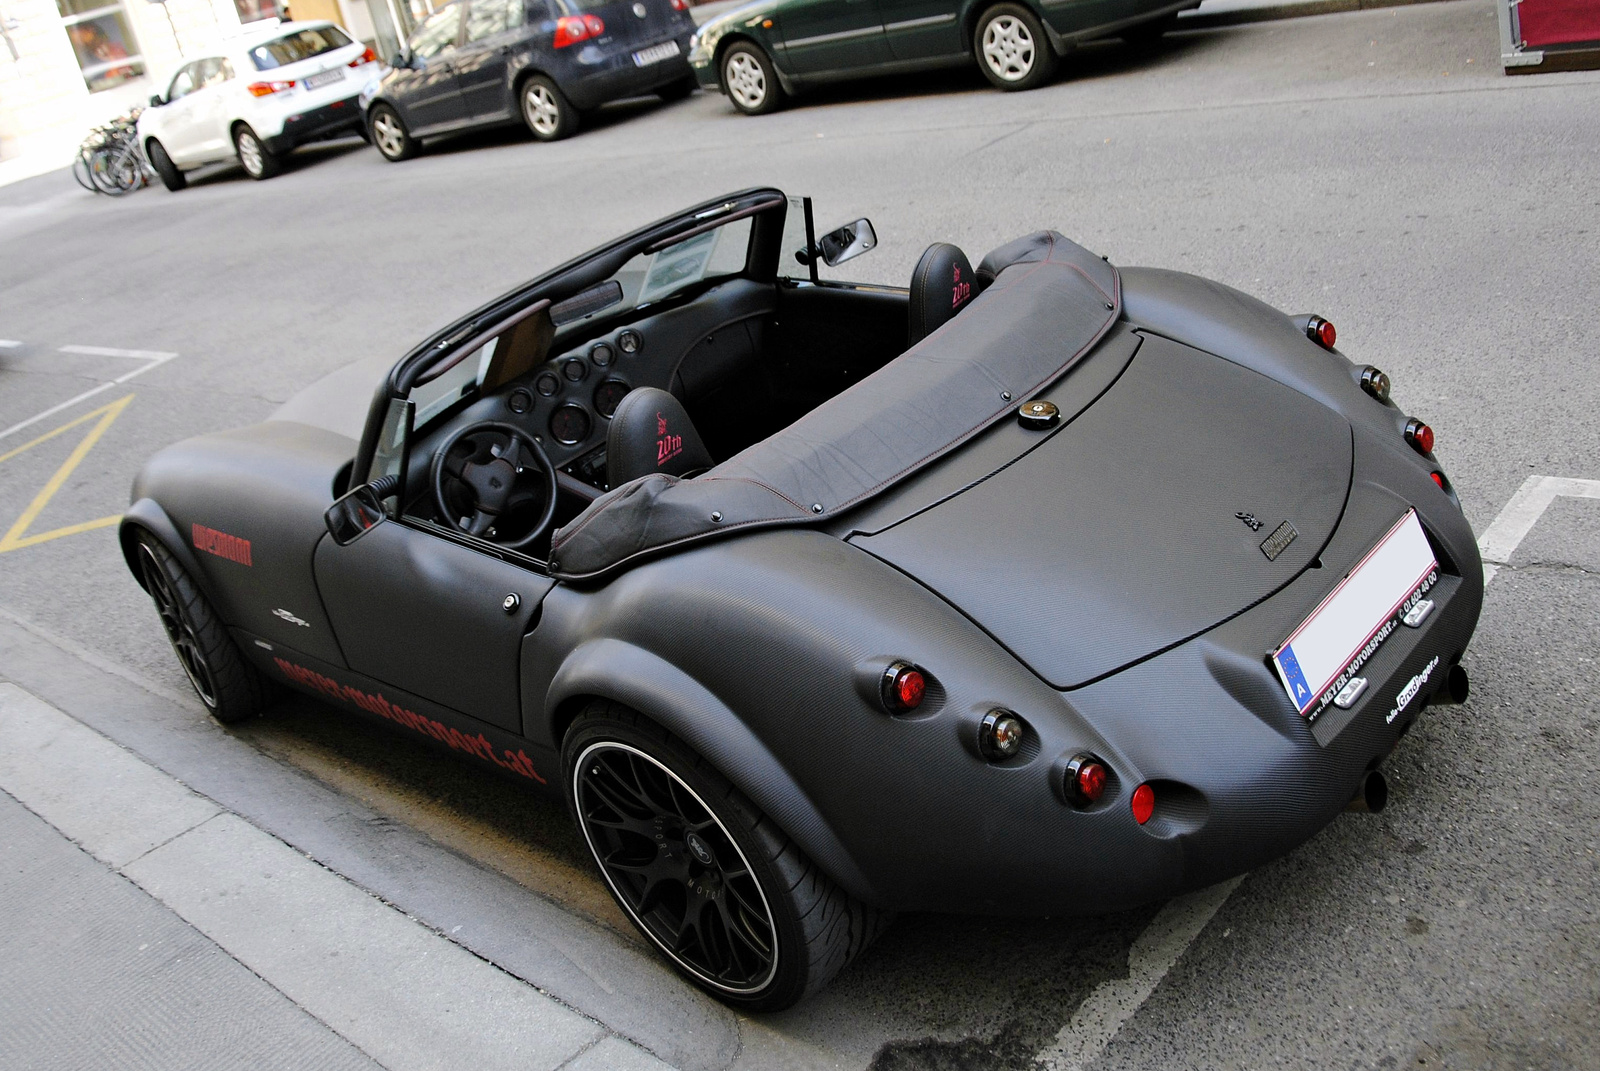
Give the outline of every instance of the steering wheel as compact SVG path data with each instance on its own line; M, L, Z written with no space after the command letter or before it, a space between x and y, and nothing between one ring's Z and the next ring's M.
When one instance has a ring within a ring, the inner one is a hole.
M531 544L548 530L555 516L557 500L557 472L545 451L529 433L514 425L498 421L482 421L465 426L451 434L437 450L432 463L432 483L438 514L449 524L470 535L488 539L508 548L521 549ZM503 515L534 500L542 489L517 486L531 475L541 481L544 502L538 520L525 535L511 540L488 534ZM446 486L455 486L470 500L471 516L463 516L450 503Z

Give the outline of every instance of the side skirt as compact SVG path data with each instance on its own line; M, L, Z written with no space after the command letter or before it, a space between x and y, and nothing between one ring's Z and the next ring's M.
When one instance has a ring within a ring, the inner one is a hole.
M272 643L244 630L231 631L242 652L271 678L297 690L411 735L421 736L437 748L467 758L545 794L559 796L559 755L553 750L479 720L279 644Z

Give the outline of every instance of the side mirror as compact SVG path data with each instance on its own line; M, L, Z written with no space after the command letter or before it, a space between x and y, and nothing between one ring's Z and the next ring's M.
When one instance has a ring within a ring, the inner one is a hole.
M825 264L835 266L865 253L876 247L877 241L873 226L868 219L862 218L823 235L817 242L820 254Z
M149 99L149 107L163 107L166 102L160 94L154 94Z
M358 487L336 500L325 513L325 525L336 544L343 546L350 544L387 519L377 491L369 483Z

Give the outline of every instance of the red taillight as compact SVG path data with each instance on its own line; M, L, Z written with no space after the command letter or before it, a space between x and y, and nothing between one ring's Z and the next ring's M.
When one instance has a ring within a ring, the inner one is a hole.
M681 12L685 12L689 10L689 5L687 0L671 0L671 5L674 10Z
M1064 788L1069 801L1079 806L1088 806L1098 801L1102 796L1108 780L1108 771L1102 763L1090 755L1079 755L1072 758L1066 767Z
M1155 799L1154 791L1149 784L1141 784L1134 790L1131 800L1131 810L1136 822L1141 825L1146 824L1153 814Z
M1435 438L1433 429L1422 421L1413 418L1408 420L1404 428L1403 434L1406 441L1421 454L1431 454L1434 448Z
M249 92L256 97L262 97L289 90L295 86L295 80L283 81L257 82L251 84L247 87Z
M915 709L922 703L926 693L926 680L924 674L913 665L903 662L895 662L888 667L884 675L882 687L882 696L884 704L891 713L903 713Z
M355 68L376 61L376 53L369 47L363 50L363 54L349 62L348 67Z
M1319 316L1311 316L1307 322L1306 333L1309 338L1324 348L1330 350L1334 348L1337 336L1336 330L1333 324Z
M1432 479L1441 490L1445 489L1445 481L1442 473L1436 472L1431 472L1430 476Z
M566 47L579 42L602 35L605 31L604 23L598 16L587 14L582 16L564 16L557 19L553 47L558 48Z

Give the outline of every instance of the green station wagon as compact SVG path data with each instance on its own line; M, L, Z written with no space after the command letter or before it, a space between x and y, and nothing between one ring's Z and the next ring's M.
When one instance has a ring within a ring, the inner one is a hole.
M1117 36L1134 43L1152 40L1173 27L1180 11L1199 6L1198 0L904 0L756 0L705 23L691 41L690 62L701 85L710 90L720 87L737 109L748 114L768 113L800 89L826 82L965 64L973 60L993 84L1004 90L1031 89L1046 83L1054 74L1059 58L1082 41Z

